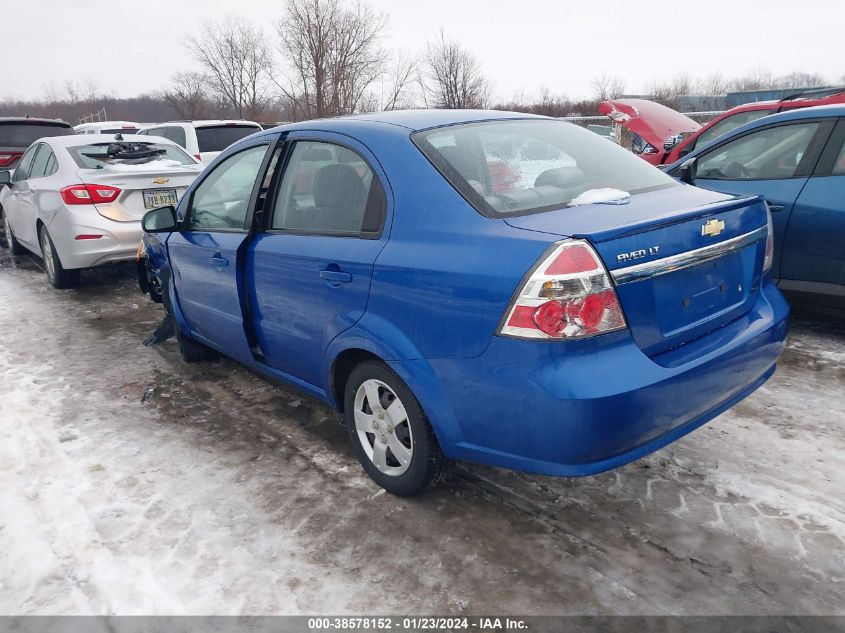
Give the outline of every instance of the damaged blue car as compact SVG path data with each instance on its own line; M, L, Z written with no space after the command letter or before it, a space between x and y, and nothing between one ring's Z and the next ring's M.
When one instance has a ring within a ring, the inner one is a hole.
M177 207L154 209L143 219L151 276L169 310L185 360L199 361L221 353L344 412L350 439L363 468L380 486L398 495L414 495L435 482L450 458L556 476L590 475L625 464L680 438L752 393L771 376L788 332L789 308L771 279L772 233L768 209L761 198L726 195L685 185L591 132L559 120L506 112L431 110L380 113L291 124L248 137L224 151L193 184Z

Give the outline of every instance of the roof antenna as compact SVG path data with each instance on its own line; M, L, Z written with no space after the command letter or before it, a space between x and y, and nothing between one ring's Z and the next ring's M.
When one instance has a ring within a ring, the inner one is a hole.
M119 131L114 137L116 141L122 141L124 140L123 136Z

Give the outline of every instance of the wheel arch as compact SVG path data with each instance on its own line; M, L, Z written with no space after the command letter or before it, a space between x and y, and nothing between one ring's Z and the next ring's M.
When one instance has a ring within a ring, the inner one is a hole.
M343 413L346 382L355 366L366 360L376 360L385 364L405 383L422 408L444 453L450 457L454 452L453 447L462 440L461 428L429 362L423 358L401 330L386 327L378 332L383 336L375 337L368 328L358 329L363 320L356 326L334 339L327 349L325 375L327 379L324 391L329 404ZM391 338L393 332L401 336L398 340Z
M331 366L328 385L330 394L338 411L343 412L345 407L344 396L346 385L351 374L355 367L368 360L377 361L386 364L384 360L372 352L361 348L348 348L339 353L334 359Z

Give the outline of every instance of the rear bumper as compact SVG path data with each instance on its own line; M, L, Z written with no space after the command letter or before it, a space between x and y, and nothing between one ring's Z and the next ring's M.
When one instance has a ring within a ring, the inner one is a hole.
M103 218L86 218L84 225L74 221L71 216L58 213L47 227L55 245L64 268L69 269L87 268L112 262L134 260L143 234L140 222L117 222ZM103 235L100 239L76 240L75 237L81 234Z
M495 337L486 351L477 358L395 362L391 364L417 394L434 427L445 453L453 458L542 474L564 476L590 475L623 465L658 449L707 422L754 391L772 375L788 334L789 308L779 291L767 280L752 310L741 318L700 339L654 357L645 356L626 331L573 342L534 342Z

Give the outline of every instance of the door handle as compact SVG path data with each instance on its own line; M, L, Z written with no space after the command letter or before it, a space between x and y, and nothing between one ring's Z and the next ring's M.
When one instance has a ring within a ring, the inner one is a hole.
M319 271L319 277L329 282L340 283L347 283L352 281L352 277L350 273L345 272L338 270L333 270L328 269Z
M223 267L228 266L228 260L218 254L209 259L209 263L215 267L219 268Z
M785 205L775 205L769 204L768 207L771 212L781 212L785 209Z

